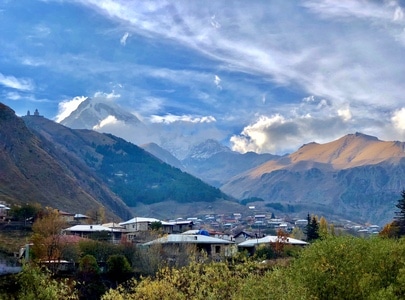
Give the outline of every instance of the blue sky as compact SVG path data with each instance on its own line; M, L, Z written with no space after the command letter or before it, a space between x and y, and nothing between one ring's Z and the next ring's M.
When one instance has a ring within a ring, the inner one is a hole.
M21 115L36 108L46 117L58 121L76 106L85 97L95 97L115 102L135 114L146 124L164 132L172 142L196 142L213 137L240 152L252 151L282 154L296 149L303 144L314 141L324 143L356 131L376 136L384 140L405 140L405 4L398 1L313 0L289 1L139 1L82 0L72 1L0 0L0 100ZM159 142L157 134L152 141Z

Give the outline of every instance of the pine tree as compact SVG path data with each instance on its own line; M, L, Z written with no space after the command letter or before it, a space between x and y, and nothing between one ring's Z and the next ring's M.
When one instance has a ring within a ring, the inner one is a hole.
M398 200L398 202L396 205L396 207L400 210L396 212L395 213L394 223L398 228L398 233L399 237L404 236L405 236L405 188L401 193L402 198Z
M317 218L314 216L311 217L308 213L307 219L308 223L306 227L307 241L310 242L315 240L319 238L319 224Z

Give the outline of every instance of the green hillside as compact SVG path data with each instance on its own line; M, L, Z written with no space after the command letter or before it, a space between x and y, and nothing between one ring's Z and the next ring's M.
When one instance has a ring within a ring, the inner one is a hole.
M71 129L47 119L33 116L27 116L23 118L28 127L40 138L53 145L52 153L59 160L64 162L74 174L84 169L90 170L96 180L100 180L129 206L134 208L138 203L149 204L170 201L174 201L178 203L203 202L211 202L221 199L230 200L232 199L219 190L188 174L163 162L141 148L118 137L108 134L103 134L88 130Z

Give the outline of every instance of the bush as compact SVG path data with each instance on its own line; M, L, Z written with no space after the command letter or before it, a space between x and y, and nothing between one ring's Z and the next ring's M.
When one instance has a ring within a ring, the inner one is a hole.
M107 263L107 268L108 276L113 280L118 282L122 282L129 279L133 273L130 265L128 261L124 255L112 255L108 258Z

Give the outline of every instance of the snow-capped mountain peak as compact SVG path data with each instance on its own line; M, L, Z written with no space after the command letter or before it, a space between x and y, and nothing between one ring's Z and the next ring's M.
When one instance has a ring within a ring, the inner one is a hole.
M224 152L232 152L232 150L225 146L220 144L217 140L209 139L204 142L192 147L187 157L194 159L201 159L199 160L207 159L211 157L216 154Z
M125 110L115 103L111 101L105 101L105 99L101 99L97 98L88 98L81 103L71 114L60 122L61 124L74 129L90 129L101 128L104 122L120 121L129 124L137 125L142 122L133 114Z

